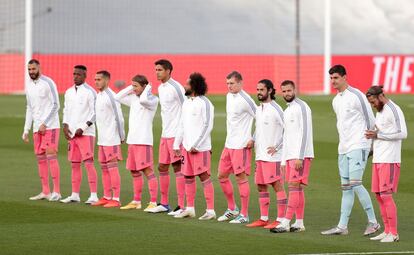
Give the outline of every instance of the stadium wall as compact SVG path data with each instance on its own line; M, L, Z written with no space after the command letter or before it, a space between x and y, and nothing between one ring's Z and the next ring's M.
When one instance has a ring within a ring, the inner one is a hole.
M99 70L105 69L112 73L112 87L116 90L114 84L130 84L131 77L138 73L146 75L152 83L157 84L154 71L154 61L161 58L166 58L171 60L174 66L173 77L183 84L191 72L201 72L207 79L210 94L226 94L225 76L234 69L242 72L246 91L254 94L257 81L264 78L269 78L277 84L286 79L296 80L296 57L292 55L129 55L116 55L36 54L32 57L39 59L42 65L43 73L54 79L57 84L59 92L63 93L72 83L72 67L77 64L83 64L87 66L89 71L88 83L93 85L93 74ZM363 91L373 84L383 84L385 89L388 93L401 94L414 94L414 56L406 55L335 55L332 59L332 64L343 64L347 69L349 83ZM20 93L24 92L24 57L19 54L0 54L0 94ZM323 90L323 55L304 55L300 57L301 65L299 93L308 94L321 94Z

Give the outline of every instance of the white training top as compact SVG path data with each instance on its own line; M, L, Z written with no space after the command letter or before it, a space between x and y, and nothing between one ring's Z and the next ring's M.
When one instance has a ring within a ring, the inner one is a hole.
M231 149L241 149L245 147L250 140L252 140L252 127L254 116L255 118L256 105L252 98L244 91L242 90L238 93L234 94L232 93L228 93L226 99L226 110L227 116L226 120L227 128L227 134L225 143L225 147Z
M195 97L190 97L185 100L182 109L181 118L179 128L175 138L173 148L177 151L182 143L184 148L188 151L193 147L199 152L211 150L211 132L213 128L214 114L214 107L207 97L203 96L199 96Z
M288 106L284 112L284 125L283 144L282 161L281 165L285 165L287 160L295 159L314 158L313 142L312 119L311 110L307 104L299 98L295 98L293 101L287 104Z
M365 131L374 127L374 115L366 96L359 90L350 86L343 91L337 94L333 100L332 104L337 118L337 128L339 135L339 139L338 154L345 154L357 149L369 149L371 146L371 140L365 138Z
M267 103L263 103L257 107L256 112L256 121L255 142L255 146L256 160L259 160L271 162L279 162L281 161L283 142L283 109L274 101ZM267 153L267 148L276 146L277 152L273 156Z
M373 147L373 163L401 163L401 149L402 139L405 139L407 136L407 129L404 115L400 107L390 100L385 104L381 112L377 112L376 117L375 124L377 132L377 139L374 140Z
M95 108L95 102L97 93L92 87L85 83L78 86L74 85L67 90L64 96L63 123L68 125L73 137L74 137L76 130L80 128L83 130L83 135L90 136L95 136L95 126L94 124L96 119ZM87 122L91 122L93 124L91 126L87 126Z
M129 144L153 145L153 119L157 109L158 103L158 98L152 94L152 89L151 85L147 85L140 96L138 96L134 93L132 84L119 92L115 97L119 102L130 107L129 118L129 129L127 138L126 142Z
M185 96L185 91L182 85L176 81L170 78L167 82L163 83L158 87L159 97L161 108L162 128L162 132L161 137L166 138L171 138L175 137L180 119L181 109Z
M115 100L115 94L108 86L104 91L100 91L97 95L96 104L96 122L98 134L98 140L97 145L108 146L120 145L121 141L125 140L124 125L124 121L121 108L120 103Z
M25 88L27 104L26 107L26 115L25 119L24 132L27 134L33 125L33 133L37 132L42 124L46 124L46 129L55 129L60 127L59 121L59 117L58 113L60 106L57 89L56 85L53 80L48 77L42 74L37 80L31 80L26 88Z

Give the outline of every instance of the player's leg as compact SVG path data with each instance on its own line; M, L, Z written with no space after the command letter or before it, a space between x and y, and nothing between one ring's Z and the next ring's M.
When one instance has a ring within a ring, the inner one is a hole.
M218 177L219 183L224 195L227 202L227 210L219 218L218 216L218 221L226 221L230 220L234 218L239 214L239 210L236 205L234 195L233 186L231 180L228 178L233 171L230 158L230 149L224 148L221 155L219 163L218 172Z
M269 210L270 198L268 190L266 184L262 184L256 183L259 194L259 196L260 218L257 220L251 223L246 225L248 227L263 227L269 224ZM257 174L257 169L256 172Z
M175 175L176 186L177 200L177 207L168 214L170 215L175 215L179 213L185 206L185 180L184 176L181 171L181 167L182 163L181 158L179 160L174 162L172 165Z
M270 229L274 228L283 221L284 218L286 213L287 205L288 200L286 194L284 187L283 178L281 178L281 179L271 184L272 187L276 193L277 205L277 217L275 221L266 226L265 227L265 228Z
M206 203L206 210L205 214L200 217L199 216L199 220L208 220L216 218L216 214L214 210L214 189L213 184L210 177L211 173L211 152L209 151L198 152L198 153L194 154L194 163L193 165L194 169L197 169L194 174L198 175L202 184Z
M158 185L158 183L152 167L148 167L144 169L143 168L143 173L144 173L147 179L149 194L150 192L150 202L147 207L144 211L154 213L161 212L160 210L156 211L153 210L156 209L157 205ZM164 212L167 212L169 208L165 208Z
M91 136L81 136L79 142L79 146L82 157L83 162L87 172L89 188L90 190L90 195L86 202L84 203L89 204L90 204L98 201L97 190L97 172L94 163L94 153L95 137Z
M131 174L133 183L133 200L125 206L119 208L122 210L137 209L141 209L142 205L141 204L141 200L143 185L143 180L142 171L134 170L130 170Z
M169 205L169 186L170 182L169 167L171 162L170 153L168 146L168 139L166 138L161 138L160 140L159 151L159 163L158 167L159 175L159 181L161 197L160 203L163 205Z
M111 178L108 169L107 162L108 160L105 153L105 146L98 146L98 160L100 164L102 173L103 198L102 196L102 198L97 201L99 202L92 203L92 206L101 206L106 204L111 200L112 196L111 191L112 193L111 186Z
M54 129L50 130L47 130L44 135L44 139L42 142L42 147L45 148L47 160L48 162L53 184L53 191L49 200L50 201L58 201L61 199L60 190L60 168L59 163L57 157L58 146L59 140L59 129Z
M68 159L71 163L71 175L72 191L71 195L67 197L64 199L60 200L60 202L65 203L76 202L80 202L80 189L82 178L81 162L82 160L81 156L80 151L76 143L76 138L71 139L73 140L69 140L68 145Z
M187 204L185 209L183 211L176 215L174 215L174 218L176 218L195 217L195 210L194 206L195 202L196 191L195 172L193 166L193 155L189 153L185 150L182 150L182 157L183 163L182 168L181 170L185 178L185 196Z

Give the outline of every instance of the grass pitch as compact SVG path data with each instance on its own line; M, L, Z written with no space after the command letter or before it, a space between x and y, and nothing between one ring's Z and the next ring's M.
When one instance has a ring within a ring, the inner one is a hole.
M263 229L249 229L242 225L234 225L215 221L203 222L196 219L174 219L164 214L152 215L139 210L121 211L117 209L93 208L84 204L65 204L42 201L29 201L28 197L40 193L40 183L37 172L37 167L32 145L25 145L20 138L24 122L25 100L24 96L0 96L0 165L0 254L194 254L297 254L301 253L382 252L414 251L414 218L411 214L414 210L414 195L412 183L414 183L414 139L411 132L414 128L414 103L413 96L395 96L391 97L404 111L408 127L409 138L403 142L402 164L399 191L395 197L398 208L400 243L384 244L372 241L362 236L367 220L362 208L356 199L349 226L350 234L346 236L321 236L320 231L337 224L340 208L341 193L337 165L337 136L335 118L331 105L331 97L323 96L303 97L309 104L313 113L315 159L311 166L310 184L306 191L305 224L307 232L299 233L273 234ZM209 96L215 107L216 116L212 136L213 142L212 175L215 188L216 213L221 214L226 208L226 203L217 181L217 165L225 138L225 96ZM66 154L66 143L61 133L59 159L61 170L61 189L63 197L71 193L70 165ZM132 199L132 180L122 160L120 167L122 182L121 200L124 205ZM258 194L251 175L250 180L251 189L250 212L250 220L259 218ZM161 126L159 110L154 123L154 159L158 158L157 152ZM205 209L202 189L198 180L198 188L196 204L196 212L199 217ZM85 171L80 195L85 201L89 194ZM365 186L370 189L371 164L368 164L364 179ZM275 195L271 195L270 217L274 219L276 214ZM174 176L171 175L172 184L170 188L171 199L175 197ZM143 203L148 201L148 187L144 186ZM378 221L380 216L376 201L372 195ZM100 168L96 162L100 185ZM237 185L235 185L236 201L238 196ZM126 159L126 145L122 148ZM279 96L278 103L285 107ZM129 109L124 109L126 119ZM175 206L174 200L170 203Z

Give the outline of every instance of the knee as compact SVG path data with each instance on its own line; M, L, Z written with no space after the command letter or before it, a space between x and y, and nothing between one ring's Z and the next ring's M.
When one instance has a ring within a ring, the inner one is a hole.
M267 190L267 185L258 185L257 188L258 188L258 192L266 192Z
M362 180L355 179L351 179L353 180L350 180L349 184L352 189L357 187L362 186Z
M224 173L220 173L220 171L217 176L220 182L220 180L223 180L224 181L228 179L229 175Z
M158 170L161 172L163 172L168 171L169 165L165 164L161 164L161 162L158 166Z
M236 177L236 181L238 182L242 182L246 180L247 180L247 175L243 172L238 174L234 177Z
M57 151L55 149L51 148L47 148L46 151L46 155L56 155L57 153Z

